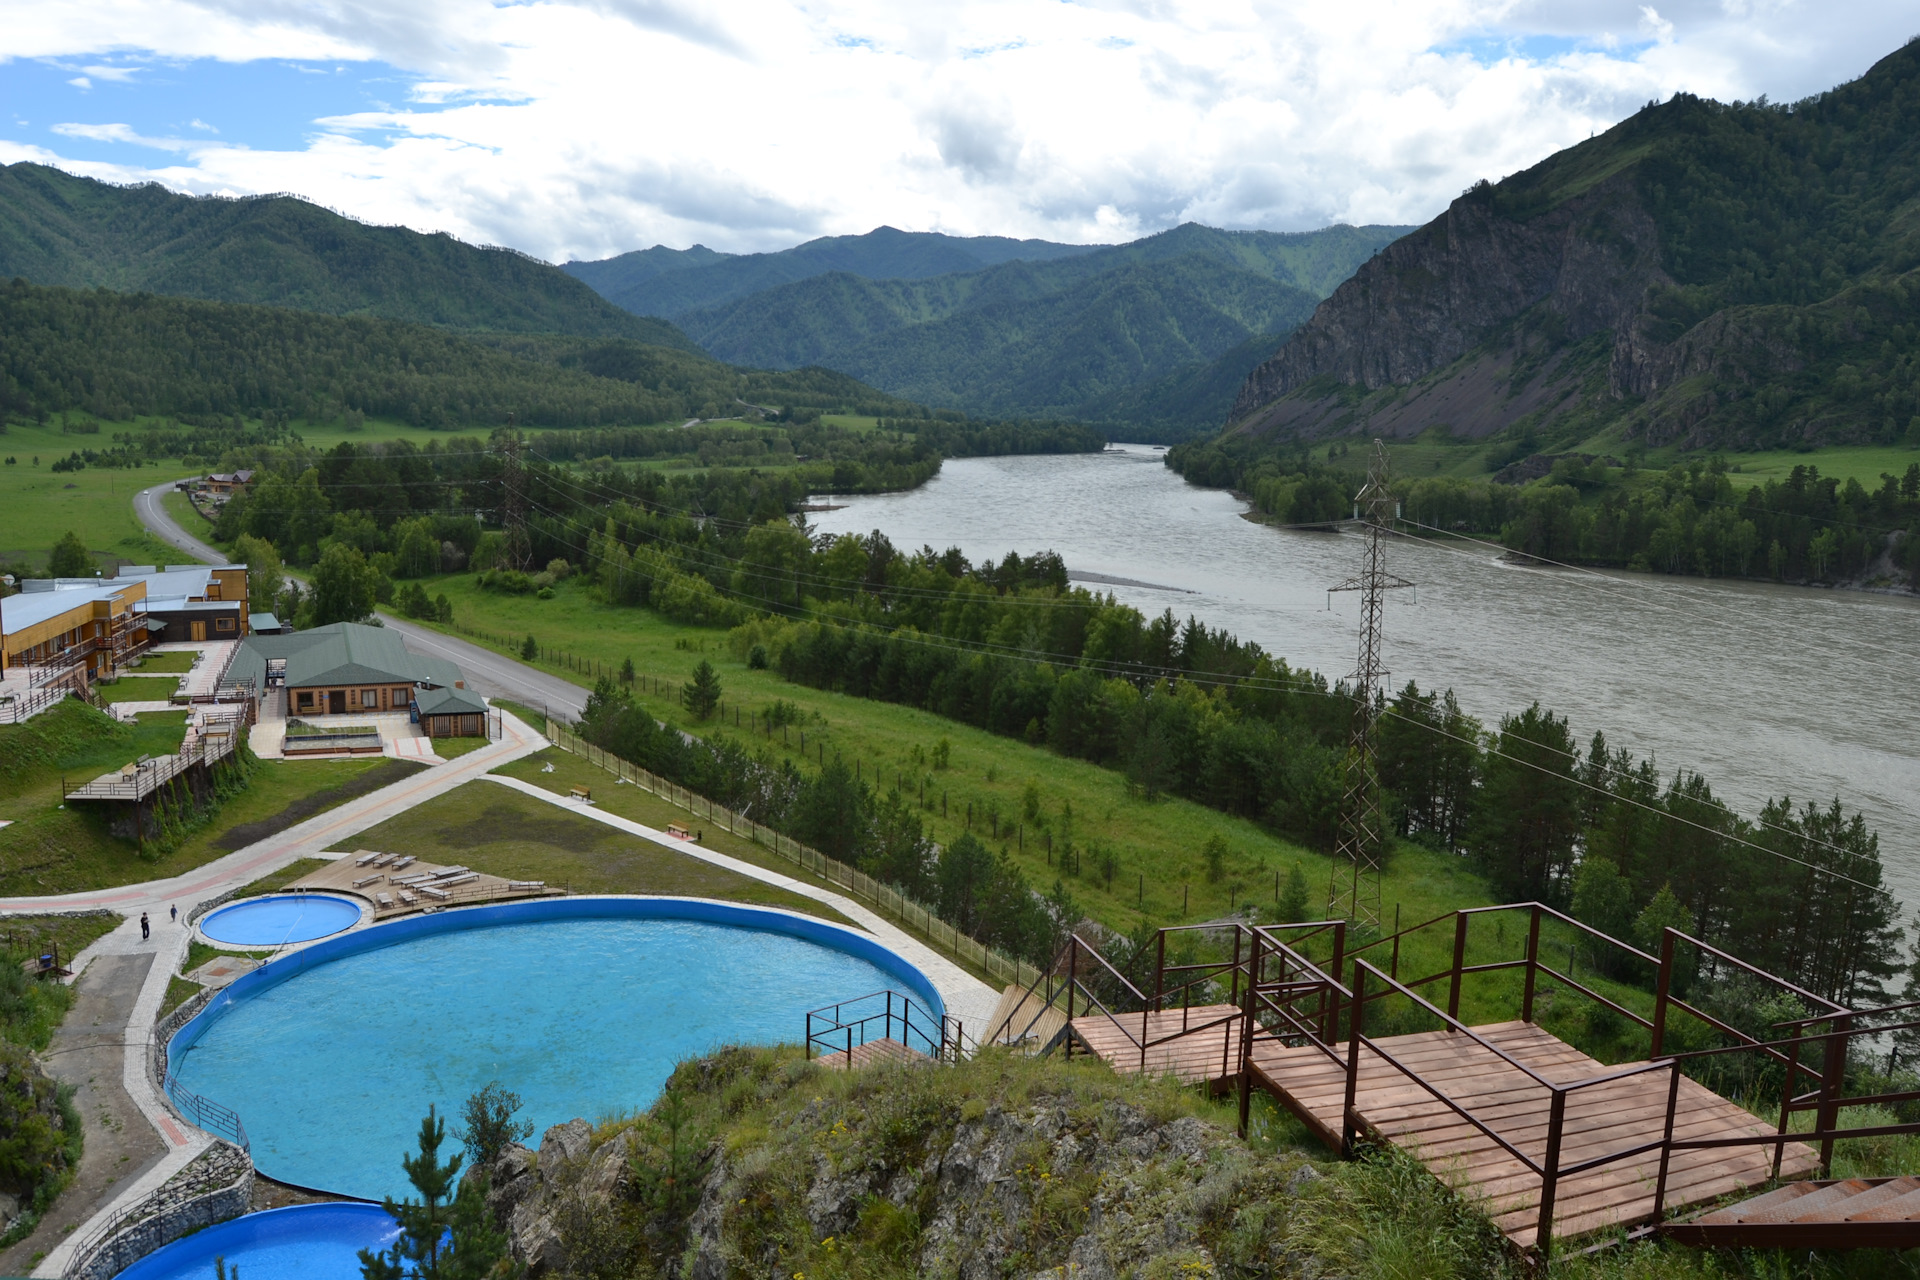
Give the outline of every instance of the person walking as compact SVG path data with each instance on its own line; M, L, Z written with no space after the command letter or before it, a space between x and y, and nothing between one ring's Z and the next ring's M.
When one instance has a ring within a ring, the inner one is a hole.
M170 906L170 920L175 923L177 923L178 913L177 908L177 904Z
M140 924L143 941L150 939L150 925L148 915L144 910L140 919Z

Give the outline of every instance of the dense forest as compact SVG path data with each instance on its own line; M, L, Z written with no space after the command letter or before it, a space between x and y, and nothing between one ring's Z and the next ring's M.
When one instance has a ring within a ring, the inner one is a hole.
M1839 584L1877 578L1920 585L1920 461L1870 490L1856 481L1822 477L1816 465L1796 466L1786 479L1736 487L1722 458L1698 456L1681 460L1664 471L1645 471L1587 455L1517 459L1545 473L1530 483L1438 477L1396 481L1405 532L1414 536L1472 535L1493 538L1520 554L1554 561L1674 574ZM1246 493L1257 511L1288 524L1314 524L1345 518L1362 477L1343 467L1312 463L1303 451L1262 447L1242 437L1179 445L1168 451L1167 464L1192 482Z
M44 288L17 279L0 288L0 414L36 418L76 408L112 421L153 414L190 418L275 415L323 423L376 415L432 428L651 424L688 417L734 416L757 405L915 417L927 411L824 369L771 372L735 368L699 355L622 339L464 338L427 325L135 294Z
M428 235L397 226L371 226L292 196L190 197L153 185L119 186L24 162L0 167L0 279L21 277L42 285L153 293L430 324L452 329L621 337L694 351L686 337L664 321L629 314L556 267L511 250L473 247L443 233Z

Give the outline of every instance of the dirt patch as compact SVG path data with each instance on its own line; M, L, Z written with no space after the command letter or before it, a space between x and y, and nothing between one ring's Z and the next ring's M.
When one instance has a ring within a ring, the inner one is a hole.
M213 841L214 847L232 852L277 834L325 810L393 784L430 766L414 761L390 760L347 782L297 800L274 815L236 826L223 833Z

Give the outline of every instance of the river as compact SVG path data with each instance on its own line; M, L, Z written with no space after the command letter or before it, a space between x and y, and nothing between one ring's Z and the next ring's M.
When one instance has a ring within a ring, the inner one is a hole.
M1394 684L1454 689L1464 707L1489 725L1534 700L1569 719L1582 747L1597 728L1613 746L1652 756L1665 776L1682 767L1702 773L1722 798L1750 817L1770 795L1827 801L1837 796L1878 830L1889 886L1909 907L1920 907L1920 602L1908 598L1742 582L1515 567L1487 548L1399 539L1388 547L1388 568L1419 585L1388 595L1383 653ZM1240 518L1247 505L1225 492L1192 486L1162 465L1162 450L1118 445L1101 454L949 460L934 480L912 492L830 499L843 507L811 517L820 533L883 531L899 548L959 546L972 560L1052 549L1073 572L1138 583L1085 582L1153 616L1168 608L1261 645L1294 665L1338 677L1356 667L1357 596L1326 590L1359 570L1360 535L1275 530Z

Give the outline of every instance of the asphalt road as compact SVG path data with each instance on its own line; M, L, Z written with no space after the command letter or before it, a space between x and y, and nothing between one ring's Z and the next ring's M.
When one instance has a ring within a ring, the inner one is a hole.
M465 641L384 613L378 615L384 625L402 635L411 649L454 661L466 676L469 687L488 697L503 697L562 719L577 719L584 709L587 689ZM224 563L226 558L213 547L189 534L163 506L161 496L174 487L172 481L140 491L133 500L136 517L158 538L207 563Z

